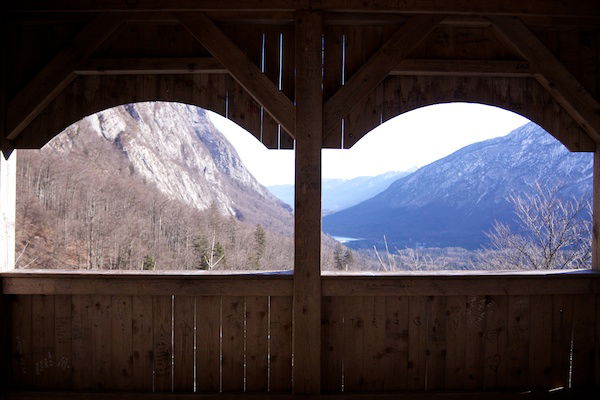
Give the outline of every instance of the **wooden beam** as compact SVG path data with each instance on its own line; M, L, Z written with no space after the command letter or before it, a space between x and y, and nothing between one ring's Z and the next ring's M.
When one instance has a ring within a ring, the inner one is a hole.
M327 0L316 2L312 0L290 0L272 1L256 0L252 1L244 0L225 1L221 0L165 0L125 2L121 0L104 0L100 2L73 0L45 1L31 0L10 1L6 7L7 11L20 12L57 12L140 11L214 11L221 10L244 11L260 10L267 11L290 11L306 9L329 11L372 11L413 14L418 13L458 14L465 15L479 14L557 16L581 16L600 15L597 0L580 0L567 2L559 0L494 1L479 1L449 0L442 1L420 0L403 1L391 0L368 1L362 0Z
M123 273L110 275L106 274L87 274L67 273L59 274L47 273L41 274L16 272L11 274L3 274L2 279L2 293L9 294L77 295L150 295L158 296L175 294L189 296L292 296L292 277L283 275L224 275L220 276L200 275L185 275L131 274Z
M596 143L600 142L600 104L596 100L537 37L517 18L509 17L490 17L494 27L499 36L508 44L516 49L530 64L538 81L589 135Z
M323 28L321 15L316 12L303 11L296 14L295 40L296 80L296 128L295 177L294 294L293 317L293 350L294 358L293 381L295 394L318 394L320 390L321 344L321 279L320 275L321 259L321 170L322 114L323 107L322 84L321 45Z
M78 66L74 72L78 75L128 75L151 74L194 74L227 73L227 70L215 58L209 57L197 57L195 58L132 58L90 59Z
M260 70L208 17L202 13L177 14L182 24L229 72L232 76L259 104L263 106L274 119L293 137L295 137L295 110L294 105L286 95L278 89L276 85L264 74Z
M12 391L5 395L6 400L149 400L287 400L301 399L306 400L441 400L476 400L484 398L488 400L582 400L596 400L600 392L597 388L585 390L563 389L559 388L551 391L537 390L524 392L520 390L492 392L429 392L375 393L332 394L305 396L295 396L291 394L261 393L221 393L213 394L191 393L154 393L78 392L42 392L24 391L20 392Z
M528 62L520 61L478 60L454 60L432 59L404 59L390 73L390 75L426 76L462 76L485 77L533 77L533 72Z
M593 212L592 221L592 269L596 271L600 272L600 150L598 147L594 153L593 176L593 191L592 208Z
M187 58L126 58L88 59L73 72L78 75L124 75L147 74L208 74L215 73L222 74L228 72L226 68L213 57L189 57ZM440 76L533 77L533 72L528 62L524 61L430 59L404 59L391 71L389 75Z
M348 112L354 105L366 97L408 54L412 50L437 26L443 18L439 16L419 15L411 18L395 32L389 40L350 78L348 82L327 100L324 109L324 136L325 140L336 131L344 112Z
M223 275L178 273L174 274L113 272L100 273L56 272L31 272L27 269L0 274L2 294L19 295L164 295L177 294L181 295L234 296L291 296L293 291L293 279L291 275L241 274ZM461 295L536 295L559 294L591 294L600 293L600 273L588 271L569 273L544 271L544 273L484 274L424 275L394 275L388 274L376 276L342 275L335 273L324 273L321 284L323 296L438 296Z
M15 139L26 126L64 89L76 76L73 72L80 63L88 57L118 28L125 19L126 15L100 15L96 17L79 32L70 44L56 55L7 105L7 137L11 140Z
M587 274L577 273L569 275L556 273L541 275L511 275L437 276L324 276L322 284L323 296L341 297L354 296L452 296L456 295L471 296L500 295L541 295L564 294L600 294L600 274L592 273Z

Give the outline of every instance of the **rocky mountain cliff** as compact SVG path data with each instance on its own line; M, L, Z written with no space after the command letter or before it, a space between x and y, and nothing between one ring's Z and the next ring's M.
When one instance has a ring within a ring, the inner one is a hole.
M114 151L124 158L130 169L171 199L180 200L200 210L205 210L214 204L221 213L254 223L261 223L279 232L291 232L291 215L289 207L275 197L250 174L231 145L214 126L203 109L178 103L148 102L120 106L91 115L72 125L44 147L44 151L53 151L76 156L88 157L86 150L99 140L108 143Z
M292 248L293 220L291 210L259 184L243 165L235 151L200 108L172 103L139 103L114 108L89 116L69 127L41 150L19 152L17 174L17 267L24 268L112 269L290 269L293 263Z
M399 248L420 246L431 247L459 246L471 249L479 247L487 241L484 232L489 230L496 219L510 224L514 217L511 205L506 201L509 194L530 191L529 184L537 181L545 185L560 185L563 196L588 197L591 201L592 179L592 155L583 153L571 153L550 135L537 125L530 123L517 129L506 136L472 144L411 174L392 183L389 188L378 195L353 207L325 217L323 221L324 231L332 235L365 239L351 243L352 245L370 247L374 244L381 244L384 234L392 245Z

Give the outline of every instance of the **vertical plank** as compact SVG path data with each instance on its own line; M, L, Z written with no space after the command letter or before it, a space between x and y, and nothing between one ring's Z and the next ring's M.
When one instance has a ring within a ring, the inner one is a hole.
M278 88L279 84L279 73L280 67L279 63L280 57L280 49L279 42L280 34L279 29L275 28L265 30L264 63L264 73ZM261 138L264 145L270 149L276 149L278 146L278 128L279 124L263 109L263 116Z
M344 331L344 318L345 312L344 301L339 297L323 297L322 328L322 373L321 390L325 393L340 393L342 390L342 377L343 373L342 366L345 352Z
M497 389L504 386L506 379L507 355L507 326L508 308L506 296L486 296L485 311L484 353L485 357L484 373L483 376L485 389Z
M361 383L361 392L382 392L384 387L384 380L386 360L390 355L386 345L386 298L380 296L363 298L363 308L365 311L365 326L363 340L364 355L361 375L363 379Z
M382 117L382 112L384 92L384 85L380 84L363 99L353 106L349 113L344 118L343 145L345 149L351 148L355 144L365 135L375 128L380 124Z
M111 301L111 350L112 354L110 368L111 372L110 389L115 390L128 390L132 388L133 363L132 324L132 300L131 296L112 296Z
M552 353L552 317L553 313L552 296L548 295L530 296L530 303L531 310L530 319L530 332L529 363L529 384L531 388L538 389L549 389L551 381L552 363L551 357Z
M594 152L593 173L593 218L592 241L592 269L595 271L600 271L600 147Z
M195 298L188 296L176 296L174 300L174 333L173 352L174 356L173 371L173 388L174 392L194 392L194 366L195 350L194 346L195 312Z
M293 27L292 28L283 30L281 39L282 63L282 87L281 89L288 98L294 102L295 96L295 35ZM281 127L279 138L279 145L280 149L294 149L294 139Z
M274 296L270 298L270 338L269 345L270 349L269 362L269 391L276 393L287 393L291 392L292 386L292 301L291 297Z
M595 345L594 368L594 382L596 387L600 386L600 294L597 294L595 300Z
M238 82L233 77L228 76L226 80L227 87L228 109L228 118L253 135L260 141L261 126L260 115L260 107Z
M226 111L226 81L227 75L223 74L211 74L207 76L208 78L208 95L209 97L208 102L210 110L211 110L225 117Z
M321 368L321 279L320 272L321 258L321 153L323 118L321 47L322 35L322 17L319 12L299 11L296 15L296 103L295 222L294 231L300 233L294 236L294 274L293 341L294 367L293 372L294 394L316 394L320 392Z
M394 391L406 390L407 388L409 333L408 329L409 319L409 301L408 297L385 297L385 312L386 316L385 327L386 350L387 356L385 361L384 382L383 390L387 392Z
M485 297L481 296L468 296L466 306L466 321L465 340L467 343L465 354L465 377L464 388L467 390L481 390L483 386L484 356L484 340L485 322L486 316Z
M565 388L568 387L570 366L571 336L572 330L573 315L572 310L573 300L572 296L566 295L554 295L552 299L553 312L552 317L552 347L551 351L552 357L552 366L551 389L561 387Z
M268 297L264 296L258 297L246 297L246 306L245 315L246 319L245 370L245 392L267 392L268 386Z
M244 389L244 307L244 297L222 296L222 392L242 392Z
M72 381L72 307L71 300L72 296L64 295L55 296L55 354L56 370L55 377L56 387L65 390L71 389Z
M344 33L339 27L333 26L327 26L325 31L324 40L324 65L323 90L325 99L327 99L335 93L342 85L342 71L346 69L343 63L343 41ZM333 132L324 138L323 146L329 148L341 148L342 140L341 120L340 123Z
M196 380L197 392L206 393L214 393L219 392L220 388L221 370L221 302L221 297L217 296L201 296L196 298L196 324L197 328L196 333Z
M10 297L4 295L0 295L0 375L0 386L6 390L10 388L11 366L12 358L9 352L10 346L10 334L9 330L10 324L10 314L8 302ZM2 103L0 100L0 107Z
M93 342L91 324L91 314L92 300L91 296L85 295L73 295L71 300L72 314L72 324L71 328L72 336L72 374L73 390L79 391L90 390L93 388L92 354L92 348Z
M153 308L153 326L152 331L153 335L154 373L154 392L172 392L172 308L172 296L152 296Z
M92 360L93 388L96 390L111 390L111 345L111 311L112 305L111 296L95 295L91 297L92 303L90 310L91 334ZM91 367L88 364L87 368Z
M11 356L12 364L11 368L12 372L11 376L12 384L11 386L16 389L31 389L33 381L32 342L32 313L31 302L32 296L24 295L11 296L10 308L11 342L11 348L12 352Z
M396 116L402 112L401 102L403 98L402 96L403 92L402 91L401 78L394 76L387 76L380 86L383 86L382 120L385 122Z
M529 296L519 296L513 295L508 298L508 349L507 372L507 387L515 389L526 389L529 381L529 364L530 326L530 300Z
M153 387L153 365L154 361L153 338L153 302L151 296L132 296L132 345L133 359L132 370L131 389L137 391L151 391Z
M383 93L383 88L380 84L381 88L374 89L355 105L348 112L344 117L345 122L343 135L344 139L343 143L345 148L350 148L367 133L379 125L381 118L381 108ZM350 78L381 46L383 37L383 33L381 27L369 26L357 26L346 29L347 38L346 65L348 75L346 79Z
M466 377L466 347L474 344L466 341L466 333L467 325L466 321L467 299L465 296L448 296L446 304L447 315L446 328L446 346L447 350L446 355L445 378L445 389L450 390L464 390Z
M427 335L427 309L426 298L422 296L409 297L409 344L407 372L407 385L409 390L423 391L426 387L426 357Z
M54 296L40 295L34 295L32 298L32 334L33 338L32 347L34 382L35 389L49 389L53 388L55 381L55 355L54 348L55 342L54 317Z
M427 359L426 384L426 390L438 391L444 388L445 384L446 350L446 306L447 298L444 296L434 296L428 298L427 306L428 310L427 317L428 317L427 328L428 333L427 338L427 350L426 355Z
M591 388L594 384L594 348L595 334L594 330L595 318L595 295L577 295L574 299L573 311L572 362L572 374L571 387L576 388Z
M360 392L364 384L363 368L365 357L365 345L364 341L365 331L365 326L367 315L367 311L364 306L364 297L353 296L351 297L344 297L344 365L343 369L344 383L344 392Z

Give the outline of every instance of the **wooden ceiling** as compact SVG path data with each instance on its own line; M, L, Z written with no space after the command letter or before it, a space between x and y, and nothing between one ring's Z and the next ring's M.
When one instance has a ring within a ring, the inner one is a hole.
M323 146L327 148L349 148L376 126L406 111L439 102L464 101L491 104L520 113L545 128L572 151L594 151L600 135L600 7L597 1L478 1L326 1L139 1L22 1L3 6L2 119L3 123L2 149L41 147L68 125L92 113L123 103L153 100L176 101L198 105L224 115L252 133L268 148L293 148L295 133L295 45L296 10L312 10L322 15Z

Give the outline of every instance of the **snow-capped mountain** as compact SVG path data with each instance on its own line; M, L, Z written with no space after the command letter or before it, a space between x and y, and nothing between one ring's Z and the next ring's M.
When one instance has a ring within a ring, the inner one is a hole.
M281 219L288 219L292 217L287 206L276 198L250 174L231 145L212 123L205 111L199 108L177 103L148 102L124 105L93 114L72 125L43 148L60 152L75 151L68 153L71 157L83 152L82 156L89 158L88 149L93 149L99 140L108 144L129 162L129 168L170 198L182 201L200 210L206 209L214 205L224 215L228 215L258 223L266 215Z
M369 246L382 242L384 235L390 243L399 248L419 246L436 247L458 246L475 249L486 242L485 232L490 230L494 220L500 220L510 224L514 217L512 208L507 200L508 195L530 190L529 184L536 182L547 185L559 185L564 196L588 197L591 201L593 160L591 154L581 153L572 153L536 124L528 123L505 136L469 145L450 155L426 166L407 176L392 183L389 188L378 195L353 207L325 217L323 221L323 230L332 235L364 239L353 243L357 246Z

